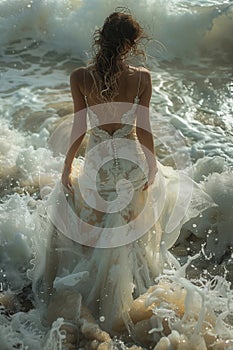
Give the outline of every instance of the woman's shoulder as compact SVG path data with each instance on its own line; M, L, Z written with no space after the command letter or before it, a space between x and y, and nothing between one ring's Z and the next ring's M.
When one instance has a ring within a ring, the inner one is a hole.
M151 74L150 70L146 69L148 68L143 67L139 67L139 74L141 74L141 76L145 79L151 79Z
M85 89L86 91L86 86L89 80L89 68L88 66L86 67L82 66L73 70L70 75L70 83L71 87L75 89L76 88L78 87L84 95Z
M86 67L79 67L75 69L71 72L70 77L70 79L76 79L82 77L84 74L85 69L86 71Z
M134 66L130 65L129 68L133 70L134 72L150 74L150 71L146 68L143 66Z
M83 75L85 74L83 73L88 74L92 69L93 71L93 66L91 65L87 65L89 66L83 66L76 68L71 72L70 76L79 77Z
M147 87L151 86L152 82L151 74L150 70L146 69L148 68L142 67L138 67L138 72L140 84L142 87L141 91Z
M82 87L89 81L90 81L91 75L91 71L93 71L93 67L89 65L90 66L82 66L75 69L71 72L70 77L70 79L71 85L72 83L77 84Z
M141 78L142 80L142 82L147 82L151 80L151 75L150 71L146 68L142 66L137 67L135 66L130 66L130 69L132 69L133 73L134 74Z

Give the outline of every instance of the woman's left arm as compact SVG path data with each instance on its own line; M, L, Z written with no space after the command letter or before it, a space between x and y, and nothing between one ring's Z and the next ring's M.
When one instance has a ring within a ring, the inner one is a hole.
M141 145L147 161L149 171L148 172L148 180L144 186L143 190L145 190L153 183L155 175L158 171L156 161L156 157L154 147L154 141L152 132L151 128L149 110L150 102L152 91L152 85L150 72L145 69L142 73L143 90L140 96L140 103L138 107L137 114L136 133L139 141Z
M72 188L70 176L72 168L72 164L75 156L79 149L83 139L86 133L87 128L86 109L86 104L84 96L80 88L80 82L82 83L84 80L84 72L85 68L79 68L71 73L70 80L71 94L72 94L74 110L74 119L71 134L69 146L65 159L62 175L62 184L70 190L72 190Z

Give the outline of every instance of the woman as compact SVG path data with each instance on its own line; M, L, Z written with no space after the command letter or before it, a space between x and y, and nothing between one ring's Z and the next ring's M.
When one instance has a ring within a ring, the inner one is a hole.
M99 51L96 56L94 61L94 65L90 67L77 69L71 75L71 88L74 104L74 113L84 110L88 107L94 106L102 103L115 102L134 103L136 98L138 98L141 106L146 107L143 117L137 119L137 135L139 140L150 152L152 156L149 160L149 169L148 182L144 185L144 190L153 183L157 170L154 152L153 138L151 132L148 110L152 91L150 72L144 68L138 68L129 66L126 62L127 55L133 51L137 52L137 42L143 37L143 33L142 29L136 21L129 15L122 13L114 13L107 18L103 27L99 34L99 38L95 40L99 47ZM72 188L70 176L72 162L79 148L86 131L86 114L82 118L75 118L74 123L78 123L77 128L82 130L80 137L76 139L66 156L65 164L62 176L62 182L70 191ZM105 130L112 135L121 125L119 118L115 120L105 121L106 124L100 126ZM75 133L76 131L76 125L74 124ZM93 84L97 88L93 89Z
M89 115L91 126L89 143L86 152L86 163L83 168L85 172L94 173L98 171L97 179L89 177L90 181L97 182L97 186L102 188L100 192L105 201L111 201L116 192L117 183L122 179L130 181L137 193L137 200L145 201L146 195L140 192L146 190L153 183L157 169L149 117L149 106L152 88L150 72L144 68L138 68L130 66L125 61L129 53L138 53L137 46L138 41L144 36L142 28L130 15L115 12L107 18L102 29L96 33L96 39L95 43L98 49L92 66L75 70L71 75L71 90L73 98L75 115L71 138L70 146L66 156L62 177L62 183L67 191L73 192L71 176L72 163L87 130L87 111ZM97 220L99 224L106 227L107 222L110 218L114 221L113 217L101 214L100 211L106 214L109 208L102 203L100 199L95 197L95 211L92 207L92 217L95 213L94 225ZM135 199L129 209L123 213L122 217L127 214L127 222L131 221L138 213L135 207ZM83 185L82 192L88 191L88 185L84 184L88 179L79 179L79 185ZM101 156L100 164L91 165L93 158ZM113 172L114 179L106 174L111 172L106 167L116 168ZM85 193L81 193L77 196L77 206L82 209L80 205L80 199ZM136 176L132 179L131 172L139 164ZM95 246L105 247L103 242L95 242ZM144 166L148 168L142 173L142 164L145 159ZM125 188L121 182L122 191L127 189L127 184ZM130 149L127 160L125 152ZM141 148L135 142L140 141ZM119 203L115 203L115 212ZM107 189L112 192L106 194ZM132 164L133 159L137 164ZM90 223L90 217L86 220ZM83 216L79 211L78 215Z
M166 222L173 212L177 202L180 208L188 199L188 192L182 197L176 187L180 179L188 186L193 183L185 176L181 178L172 170L167 170L156 162L149 117L149 107L152 90L151 77L147 69L127 65L127 56L140 54L138 44L145 35L143 30L131 15L115 11L106 19L102 28L95 33L95 41L96 53L92 65L85 68L79 68L71 74L71 89L74 105L74 120L69 148L66 155L62 177L62 187L50 198L51 203L57 202L55 212L50 215L57 231L51 236L50 248L47 254L47 262L45 274L45 283L47 290L55 287L57 291L49 306L51 312L50 323L60 315L74 323L77 316L75 303L81 295L83 302L91 311L94 317L107 332L114 335L121 327L125 327L133 335L134 322L132 308L135 298L143 294L154 283L154 279L162 270L163 261L160 251L161 238L166 241ZM188 215L183 214L168 235L167 249L173 244L179 234L182 223L199 212L190 210ZM61 295L72 301L69 316L67 300L66 310L54 312ZM89 138L86 150L85 160L75 157L86 134L88 129ZM86 319L94 321L86 309L82 309L80 318L86 311ZM109 336L101 332L100 339L107 340ZM60 276L60 282L53 283L56 276ZM90 131L88 128L87 115L90 123ZM143 319L142 315L134 319ZM145 313L145 318L152 314ZM206 200L206 206L210 203Z

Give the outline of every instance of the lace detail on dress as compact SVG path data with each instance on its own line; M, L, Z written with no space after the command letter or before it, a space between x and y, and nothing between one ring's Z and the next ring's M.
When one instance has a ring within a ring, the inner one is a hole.
M89 121L90 119L91 131L92 133L97 136L103 137L103 139L110 139L116 137L124 137L131 133L136 121L136 110L138 106L139 98L135 96L134 102L129 110L121 116L120 120L121 120L122 127L121 127L117 129L111 134L107 131L100 127L98 126L101 125L101 124L97 115L89 106L87 107L88 111Z
M134 102L129 110L121 115L120 120L122 126L117 129L111 134L106 130L99 126L101 125L98 115L87 105L87 110L89 118L91 128L90 133L90 137L88 146L87 151L93 148L92 154L95 153L94 147L98 147L98 152L96 152L96 159L98 159L100 152L102 160L108 157L112 158L114 165L115 170L120 170L122 161L119 160L125 152L124 151L125 147L127 150L124 139L134 139L136 142L136 133L134 133L136 121L136 111L138 106L139 100L138 96L135 96ZM139 145L133 147L132 154L138 158L138 155L142 153ZM106 104L106 115L107 113L108 107ZM121 139L120 143L118 139Z

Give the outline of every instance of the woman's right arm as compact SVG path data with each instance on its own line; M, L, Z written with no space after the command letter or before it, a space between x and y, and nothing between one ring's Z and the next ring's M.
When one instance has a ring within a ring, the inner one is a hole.
M74 119L71 134L69 146L65 159L64 164L62 175L62 184L70 190L72 190L72 188L70 176L72 168L72 164L75 156L79 149L83 139L86 133L87 128L86 111L86 104L84 96L80 89L80 86L84 80L84 72L85 68L79 68L71 73L70 80L71 94L72 94L74 110Z

